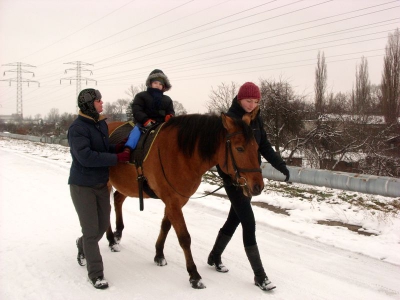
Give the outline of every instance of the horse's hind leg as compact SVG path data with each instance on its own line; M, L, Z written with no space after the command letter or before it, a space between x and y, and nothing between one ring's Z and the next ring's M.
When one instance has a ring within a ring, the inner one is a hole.
M191 250L191 238L187 228L181 208L176 208L176 207L165 211L169 212L165 215L167 215L170 221L176 232L180 245L183 249L186 261L186 267L189 274L189 280L192 287L196 289L202 289L206 287L201 281L201 277L197 270L197 268L194 262Z
M112 252L119 252L120 250L119 245L118 245L122 237L122 232L124 228L123 216L122 211L122 206L126 198L126 196L115 190L114 195L114 206L116 218L116 230L113 232L110 224L109 228L107 230L107 234L106 232L107 239L109 242L109 246Z
M167 265L167 261L166 260L163 252L166 239L171 227L171 223L165 213L162 221L159 235L156 244L155 249L156 247L156 254L154 260L155 263L159 266L163 266Z

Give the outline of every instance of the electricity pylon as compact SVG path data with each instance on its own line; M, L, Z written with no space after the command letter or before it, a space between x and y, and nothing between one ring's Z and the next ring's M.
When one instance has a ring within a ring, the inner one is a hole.
M75 61L77 62L73 62L63 63L66 64L76 64L76 68L65 69L65 73L67 73L67 71L72 70L76 71L76 77L61 78L60 81L60 85L62 80L69 80L71 85L72 81L72 80L76 80L76 98L74 99L77 99L79 94L81 90L81 81L86 81L86 86L88 81L95 81L97 86L97 82L96 80L84 77L81 76L81 72L88 71L92 74L94 73L92 71L88 69L82 68L82 65L89 65L93 66L93 64L91 64L79 61ZM76 107L77 113L79 109L76 103Z
M22 84L23 82L27 82L29 87L29 82L37 82L40 88L40 84L38 81L34 81L29 79L22 78L22 73L32 73L34 78L34 76L35 76L33 72L22 69L22 67L36 67L34 66L18 62L15 63L5 64L2 66L16 66L17 68L12 70L4 71L3 76L5 76L6 72L16 72L18 77L2 80L0 80L1 81L9 81L10 86L11 86L11 82L17 82L17 101L16 105L17 111L16 115L22 119L23 119L23 107L22 88Z

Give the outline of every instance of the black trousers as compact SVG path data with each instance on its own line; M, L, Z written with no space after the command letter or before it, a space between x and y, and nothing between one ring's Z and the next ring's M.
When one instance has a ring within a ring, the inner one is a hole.
M238 226L240 223L242 225L243 237L243 243L245 247L256 245L256 238L255 234L256 228L255 219L251 204L251 198L245 196L240 188L238 188L230 184L229 184L226 179L224 187L231 203L231 205L227 220L221 229L221 232L227 235L232 237Z
M72 200L79 218L80 223L82 230L82 238L78 241L82 244L87 263L88 277L92 279L99 276L104 276L104 270L102 258L98 243L103 236L110 224L110 213L111 209L110 200L110 195L106 184L100 184L95 186L90 187L74 185L70 185L70 192Z

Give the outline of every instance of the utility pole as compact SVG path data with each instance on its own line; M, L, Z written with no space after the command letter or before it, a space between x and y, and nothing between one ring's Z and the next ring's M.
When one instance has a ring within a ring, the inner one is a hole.
M18 77L2 80L0 80L1 81L9 81L9 85L11 86L11 82L17 82L17 94L16 113L18 117L22 120L23 118L23 109L22 88L22 84L23 82L27 82L29 87L29 82L37 82L40 88L40 84L39 82L28 79L22 78L22 73L32 73L34 78L34 76L35 76L33 72L22 69L22 67L36 67L31 65L22 63L21 62L17 62L15 63L5 64L2 66L15 66L18 68L11 70L5 71L2 76L5 76L6 72L16 72Z
M74 99L77 99L79 94L81 90L81 81L86 81L86 86L88 81L95 81L97 86L97 81L89 78L83 77L81 76L81 72L88 71L92 74L94 73L92 71L88 69L82 68L82 65L88 65L93 66L93 64L91 64L79 61L74 61L76 62L72 62L64 63L65 64L72 64L76 65L76 68L65 69L65 73L67 73L67 71L72 70L76 71L76 77L61 78L60 81L60 85L62 80L69 80L71 85L72 81L72 80L76 80L76 98ZM76 101L76 109L78 113L78 109L77 102Z

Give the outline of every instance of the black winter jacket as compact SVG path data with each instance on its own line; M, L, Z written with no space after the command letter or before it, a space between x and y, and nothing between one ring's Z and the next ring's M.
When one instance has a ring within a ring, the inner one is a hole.
M80 112L78 117L74 121L69 128L68 133L68 140L72 161L68 183L71 184L85 186L92 186L103 183L107 183L109 176L109 166L117 165L117 156L115 153L115 145L109 145L108 125L103 117L97 122L92 118Z
M168 95L163 95L158 109L154 109L154 100L151 94L147 91L143 91L135 95L132 105L132 110L134 122L143 124L147 122L150 118L158 123L163 123L165 120L165 116L171 114L175 115L172 99Z
M257 142L259 146L259 161L261 164L261 154L275 169L280 165L285 163L279 155L275 151L272 147L267 137L266 131L263 127L263 123L259 111L257 117L249 124L253 130L254 135ZM246 112L240 105L236 97L232 100L232 104L227 113L227 115L234 118L241 119Z

